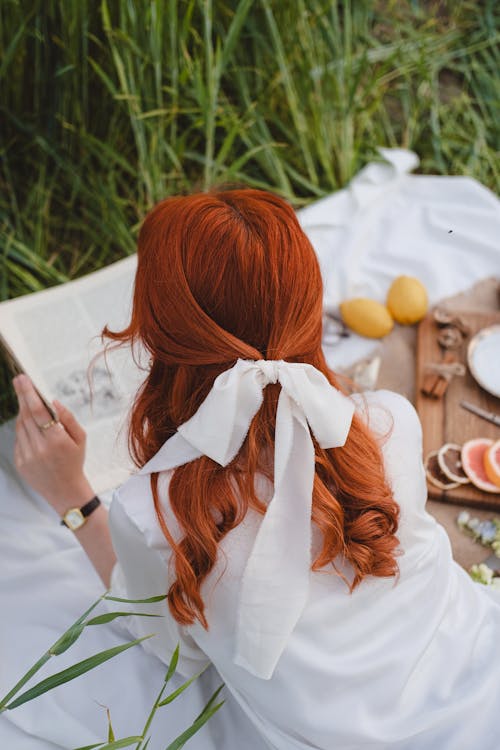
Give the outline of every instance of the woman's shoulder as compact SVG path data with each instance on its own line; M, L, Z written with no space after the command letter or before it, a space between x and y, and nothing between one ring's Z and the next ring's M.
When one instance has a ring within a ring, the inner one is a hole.
M411 535L417 528L417 519L434 531L435 523L428 514L424 513L427 496L427 488L423 457L422 426L416 409L408 399L393 391L382 389L357 394L352 397L356 405L356 411L367 425L376 438L381 450L387 477L390 482L395 498L402 511L400 536L407 548L412 542Z
M366 422L368 426L376 432L386 432L392 436L403 436L407 439L414 437L417 442L421 442L422 430L420 419L414 406L409 399L397 392L385 389L380 389L353 394L349 397L354 401L357 414Z
M427 494L423 456L422 426L416 409L408 399L393 391L382 389L356 394L353 398L356 405L356 413L361 417L377 440L383 456L387 474L398 496L398 500L407 505L410 493L418 494L418 506L424 505Z

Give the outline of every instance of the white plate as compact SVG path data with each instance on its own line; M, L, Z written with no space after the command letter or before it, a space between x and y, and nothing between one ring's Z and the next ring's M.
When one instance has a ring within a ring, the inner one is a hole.
M500 397L500 325L493 325L479 331L472 339L469 344L467 354L468 365L471 373L477 382L487 391L495 396Z

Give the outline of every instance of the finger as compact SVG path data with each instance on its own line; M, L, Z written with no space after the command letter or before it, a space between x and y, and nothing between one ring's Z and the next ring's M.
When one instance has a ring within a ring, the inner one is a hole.
M25 409L27 407L36 424L40 426L53 418L45 406L42 400L36 391L29 377L24 374L19 376L18 381L18 396L22 402L22 407Z
M13 381L13 385L15 390L18 402L19 410L19 415L23 420L29 413L29 408L24 395L19 377L18 375Z
M16 439L16 441L14 445L14 464L15 466L19 466L22 461L22 455L19 447L19 443Z
M15 449L18 455L23 462L28 461L32 455L31 443L23 420L18 417L16 421L16 438Z
M43 448L44 440L39 428L38 421L43 413L40 409L37 420L33 415L29 403L29 390L24 388L18 381L16 390L20 407L19 417L18 418L23 425L25 438L27 438L29 442L31 454L40 452ZM36 401L34 401L34 408L36 405Z
M23 425L29 440L31 449L33 453L39 453L43 449L44 441L44 437L42 434L40 429L30 413L26 418L23 418Z
M18 417L15 423L15 431L14 454L14 458L16 465L20 459L21 461L24 457L22 446L23 436L23 428L21 419Z
M54 400L57 415L60 421L72 439L78 444L80 444L84 442L86 438L86 432L69 409L57 400Z

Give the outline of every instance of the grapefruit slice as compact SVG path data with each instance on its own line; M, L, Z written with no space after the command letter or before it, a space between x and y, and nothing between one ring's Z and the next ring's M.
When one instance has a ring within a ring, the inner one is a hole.
M460 486L460 482L450 482L449 478L442 472L438 462L438 451L433 451L426 456L425 465L425 469L427 478L430 483L442 490L449 490L454 489Z
M460 484L470 484L470 479L464 471L461 460L461 446L453 443L445 443L438 452L437 457L439 466L444 475L452 482L456 482Z
M461 458L463 468L466 474L474 485L485 492L494 493L500 493L500 487L490 481L485 469L484 462L484 457L487 450L493 446L493 440L485 438L477 438L466 442L462 447Z
M486 450L483 458L485 471L490 482L500 488L500 440L498 440Z

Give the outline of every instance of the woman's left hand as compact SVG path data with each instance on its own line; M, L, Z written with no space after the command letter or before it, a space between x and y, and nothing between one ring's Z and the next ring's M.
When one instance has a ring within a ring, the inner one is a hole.
M53 419L35 389L29 377L24 374L15 377L13 383L19 403L19 412L16 422L16 439L14 449L14 461L17 471L34 490L44 497L51 506L62 516L69 508L82 505L95 495L83 471L85 453L86 435L85 431L71 412L58 401L54 402L58 421L44 430L40 427Z

